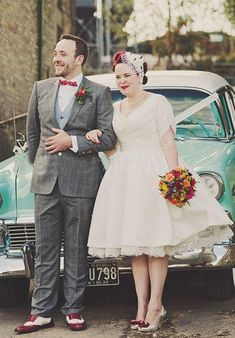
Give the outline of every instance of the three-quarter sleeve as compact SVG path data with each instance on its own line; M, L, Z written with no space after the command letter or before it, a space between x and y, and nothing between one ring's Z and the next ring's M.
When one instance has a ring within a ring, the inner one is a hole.
M171 127L175 135L176 131L176 125L173 110L171 105L166 98L162 95L157 95L157 99L156 100L157 104L156 115L157 127L160 137L162 137L169 129Z

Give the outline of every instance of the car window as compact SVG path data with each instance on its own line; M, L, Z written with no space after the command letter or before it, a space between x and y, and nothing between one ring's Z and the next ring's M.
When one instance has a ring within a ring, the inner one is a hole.
M157 93L163 95L168 99L172 106L174 111L175 116L176 116L180 113L208 96L208 94L204 92L198 90L184 89L168 89L164 88L166 89L150 89L151 92Z
M225 133L224 129L223 124L220 117L218 108L215 102L211 103L191 116L187 118L180 122L177 126L177 136L188 138L192 137L193 138L197 137L200 138L221 138L225 137ZM207 93L197 90L181 88L176 89L156 88L146 89L151 92L156 93L163 95L168 99L172 106L174 111L175 117L186 109L192 106L198 102L209 96ZM113 100L116 101L122 99L122 95L117 91L113 91Z
M111 95L112 95L112 99L113 103L114 103L118 101L123 99L124 97L120 92L116 90L112 90Z
M177 129L177 133L181 136L196 137L205 138L221 138L225 137L225 134L222 122L220 118L216 104L214 102L209 105L205 107L191 116L187 118L178 124Z

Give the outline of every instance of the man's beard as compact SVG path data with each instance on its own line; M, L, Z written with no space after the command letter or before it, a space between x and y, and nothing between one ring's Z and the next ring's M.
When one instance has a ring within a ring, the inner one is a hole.
M62 76L63 77L67 74L63 71L59 72L55 72L55 77L59 77Z
M62 70L60 72L57 68L57 71L55 67L55 76L58 77L62 76L62 77L66 76L69 72L68 67L66 67Z

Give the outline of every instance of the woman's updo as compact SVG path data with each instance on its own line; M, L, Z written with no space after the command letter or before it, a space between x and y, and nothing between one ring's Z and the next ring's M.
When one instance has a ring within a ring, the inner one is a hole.
M143 65L144 74L143 79L143 85L145 85L148 81L148 77L145 75L147 71L147 62L144 62Z
M144 57L140 55L128 52L124 50L123 51L119 51L114 54L113 59L112 70L115 71L115 69L116 65L121 63L126 64L135 71L140 78L140 80L142 84L146 84L148 80L147 76L145 75L147 71L147 64L144 60Z

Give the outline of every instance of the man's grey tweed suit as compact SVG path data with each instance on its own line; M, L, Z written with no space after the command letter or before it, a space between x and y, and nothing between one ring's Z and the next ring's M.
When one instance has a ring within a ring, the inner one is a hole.
M69 149L56 154L49 154L45 149L45 140L54 134L50 128L59 128L55 113L55 108L59 83L59 78L52 78L40 81L35 83L30 100L27 121L27 131L29 151L29 159L33 166L33 173L31 187L31 191L35 193L36 260L35 273L35 280L36 286L32 301L32 314L50 317L57 301L59 272L59 258L62 234L64 232L64 289L65 303L62 309L64 314L75 313L80 313L83 308L82 303L87 280L87 241L92 211L96 194L103 175L103 167L97 152L114 148L116 140L112 127L113 108L109 88L103 86L90 81L84 77L81 86L85 88L89 87L91 94L87 94L84 103L80 106L75 100L68 120L64 127L64 131L69 134L77 136L78 150L77 154ZM85 139L85 133L94 129L100 129L103 133L100 139L101 143L97 145Z

